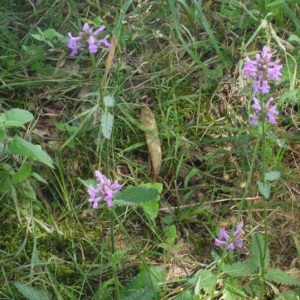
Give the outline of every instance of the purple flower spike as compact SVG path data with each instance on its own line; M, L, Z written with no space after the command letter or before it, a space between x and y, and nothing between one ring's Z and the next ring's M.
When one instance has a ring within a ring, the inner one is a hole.
M95 171L95 174L98 182L95 188L91 184L88 189L89 198L89 202L92 202L92 206L93 208L97 208L100 201L102 200L106 201L108 207L112 207L113 205L113 200L112 202L113 197L122 187L123 186L119 184L117 180L114 183L99 171Z
M269 122L269 123L273 125L276 124L276 116L278 115L277 106L277 105L270 106L271 103L274 99L272 97L268 99L268 100L264 106L264 110L265 120ZM255 97L253 97L254 104L252 106L255 112L255 115L251 115L251 118L250 125L255 125L261 117L262 109L258 99Z
M252 60L248 57L246 57L246 63L244 67L244 72L246 77L256 80L253 85L253 91L256 92L260 91L264 94L269 93L270 89L269 81L274 80L279 82L282 75L280 70L283 66L279 64L279 60L271 61L272 55L269 51L269 46L264 46L261 54L256 54L254 60Z
M215 239L215 245L218 246L223 246L227 247L227 249L233 250L237 248L242 250L243 246L242 236L243 232L243 223L239 223L236 228L237 229L233 232L232 236L229 235L225 229L226 228L221 228L220 233L219 231L218 237L219 238Z
M104 38L100 38L101 33L105 30L105 26L102 26L94 31L92 27L87 23L85 23L82 28L82 30L77 37L73 37L71 33L70 32L68 33L69 39L70 37L69 42L67 46L72 50L70 56L76 56L78 52L78 50L83 50L87 47L89 52L91 54L97 53L98 49L102 45L107 48L110 48L111 44L106 40L110 37L107 34Z

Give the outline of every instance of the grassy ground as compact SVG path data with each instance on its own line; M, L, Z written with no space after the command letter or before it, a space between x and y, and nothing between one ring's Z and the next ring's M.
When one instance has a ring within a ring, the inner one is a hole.
M296 1L252 1L244 3L233 0L219 1L112 1L55 1L5 1L1 4L0 79L1 114L14 107L30 111L36 119L20 129L12 127L7 132L9 138L18 135L45 150L53 160L54 168L41 163L42 159L35 157L33 164L28 157L4 151L11 140L1 138L1 219L0 264L1 270L0 299L193 299L297 299L299 282L300 229L299 222L300 179L299 108L299 93L300 8ZM149 209L141 206L116 206L111 210L104 205L92 210L84 182L94 177L94 171L99 170L126 186L152 182L148 149L145 140L145 131L140 122L141 109L148 106L155 116L162 152L162 163L157 181L162 187L157 218L149 216ZM283 65L281 82L272 88L272 96L277 100L279 113L276 126L267 126L263 136L259 126L249 126L252 99L251 82L245 79L242 69L247 54L251 57L267 43ZM69 56L67 33L77 34L86 21L106 26L106 33L116 38L117 44L111 65L107 63L110 51L104 48L92 57L86 51L73 58ZM230 232L239 222L243 223L243 249L231 251L216 247L214 241L222 227ZM101 130L98 108L105 95L113 95L117 104L108 111L115 116L111 139L106 139ZM269 181L270 195L266 197L264 188L259 190L256 181L264 181L265 171L279 177ZM24 164L31 170L23 180L13 177ZM54 29L57 34L40 38L47 29ZM255 270L246 264L253 261L258 264ZM282 270L272 277L270 270Z

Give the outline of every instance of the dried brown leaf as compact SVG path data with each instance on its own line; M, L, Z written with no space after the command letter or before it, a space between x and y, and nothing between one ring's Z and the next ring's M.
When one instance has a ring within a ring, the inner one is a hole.
M158 135L158 131L156 122L155 117L149 107L145 106L141 107L140 122L144 126L145 132L145 137L149 155L151 163L150 176L151 180L155 182L157 180L160 170L162 162L162 154L160 141Z
M109 50L108 57L106 63L105 73L102 80L103 84L106 82L107 76L112 64L116 48L117 44L117 40L116 40L115 36L113 36L111 41L111 45Z

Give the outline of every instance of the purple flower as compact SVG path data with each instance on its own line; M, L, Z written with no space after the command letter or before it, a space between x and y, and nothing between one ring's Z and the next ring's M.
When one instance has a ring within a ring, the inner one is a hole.
M264 46L262 52L255 55L255 59L253 60L246 56L246 63L244 67L244 72L246 77L254 79L255 81L253 85L253 91L256 92L260 91L264 94L269 93L270 89L269 81L274 80L279 82L282 75L280 70L283 66L279 64L280 60L271 61L272 55L269 51L268 46Z
M278 115L277 106L276 104L270 107L271 102L274 100L272 97L268 99L268 100L264 106L264 110L263 111L265 118L266 121L273 125L276 124L276 116ZM259 101L256 97L253 97L254 104L252 106L255 112L255 115L251 115L250 125L254 125L257 124L257 123L262 116L262 110L261 105Z
M239 223L236 228L237 229L233 232L232 236L229 235L225 229L226 228L221 228L220 233L219 231L218 237L219 238L215 239L215 245L218 246L223 246L227 247L227 249L233 250L236 248L242 249L243 247L242 235L243 233L243 223Z
M94 31L92 27L87 23L85 23L82 28L82 30L77 37L73 37L71 33L69 32L68 34L69 38L69 42L67 46L72 50L70 56L76 56L79 50L83 50L86 48L88 48L89 53L93 54L97 52L99 47L102 45L107 48L110 48L111 44L107 41L109 35L107 35L103 38L99 38L99 35L104 31L105 27L106 26L102 26Z
M102 200L106 201L108 207L114 206L113 205L112 198L122 187L123 186L119 184L117 180L112 183L110 179L109 179L99 171L95 171L95 174L98 182L95 188L91 184L88 189L89 198L89 202L92 202L92 206L93 208L97 208L100 201Z

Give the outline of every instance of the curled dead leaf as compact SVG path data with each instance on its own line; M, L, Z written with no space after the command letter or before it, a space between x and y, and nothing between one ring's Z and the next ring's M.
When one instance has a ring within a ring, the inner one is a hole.
M144 106L141 108L140 121L143 126L144 126L146 142L151 163L150 173L150 177L153 182L157 181L161 166L162 162L162 154L160 141L158 135L158 131L156 122L155 117L149 107Z

